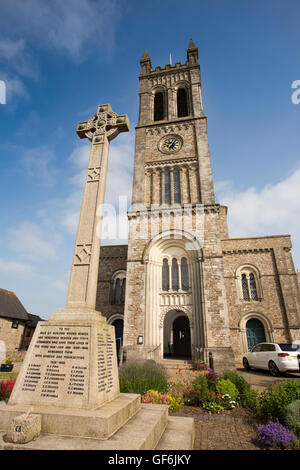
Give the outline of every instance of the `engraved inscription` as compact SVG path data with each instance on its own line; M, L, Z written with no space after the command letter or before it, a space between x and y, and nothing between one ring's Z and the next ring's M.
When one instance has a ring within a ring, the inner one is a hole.
M26 401L27 392L30 392L29 396L38 401L47 399L60 401L64 399L71 400L77 397L86 398L88 394L88 365L89 355L90 331L88 327L68 327L50 326L41 327L39 335L34 345L33 353L22 384L21 391L24 395Z
M98 355L97 359L98 365L98 392L104 392L109 393L113 388L113 368L114 346L114 333L111 333L108 329L104 328L97 336L98 346Z

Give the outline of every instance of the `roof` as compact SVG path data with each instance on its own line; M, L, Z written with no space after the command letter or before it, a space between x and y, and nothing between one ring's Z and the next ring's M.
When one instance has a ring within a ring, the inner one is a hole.
M28 313L28 319L27 326L30 327L35 328L38 322L40 321L44 321L45 320L39 317L39 316Z
M0 317L9 318L19 320L28 321L28 314L24 307L14 292L3 289L0 288Z

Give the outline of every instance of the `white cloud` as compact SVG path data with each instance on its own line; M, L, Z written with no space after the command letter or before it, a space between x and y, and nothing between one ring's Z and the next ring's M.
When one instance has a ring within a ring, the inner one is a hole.
M16 75L7 74L7 73L2 70L0 70L0 80L4 81L5 82L6 92L6 103L10 102L13 96L18 96L23 98L28 99L29 95L27 90L26 87L21 79Z
M53 282L53 286L58 290L61 292L65 293L67 292L67 288L68 288L67 284L61 281L57 280Z
M128 202L128 208L130 207L132 184L132 175L134 151L134 134L128 134L125 136L119 136L110 146L109 159L106 186L105 205L114 205L114 209L118 214L119 208L119 203L124 203L125 197ZM75 148L68 159L74 166L76 170L73 176L69 178L69 182L74 188L64 202L64 208L60 218L60 224L70 233L75 234L77 228L84 186L88 165L91 144L85 144ZM103 225L106 231L108 221L104 219Z
M18 274L33 273L33 268L31 265L20 262L10 261L6 261L2 259L0 259L0 271L5 272L10 272Z
M37 262L55 258L57 254L56 245L60 243L60 237L55 230L51 231L50 232L49 227L43 229L41 225L28 221L24 221L17 227L11 228L9 231L9 245L12 250L19 253L22 258Z
M29 176L33 178L36 184L38 184L49 187L55 184L56 178L59 174L59 170L54 166L55 160L55 155L53 151L50 147L44 146L33 148L26 148L20 149L21 155L21 163L23 167Z
M28 50L26 43L24 39L19 39L15 40L7 37L2 37L0 40L0 61L9 64L10 69L15 70L18 74L26 77L37 78L39 74L37 64Z
M111 144L110 150L107 179L107 184L105 202L112 204L118 209L119 203L119 197L122 196L127 197L130 205L132 190L132 178L133 172L134 150L134 134L130 133L125 136L119 136L115 143Z
M18 35L25 39L31 46L64 52L74 59L80 60L93 48L98 50L102 45L102 49L110 49L113 43L115 30L119 23L121 11L121 4L116 0L103 0L99 1L89 0L51 0L51 2L36 0L9 0L1 3L0 11L0 25L3 37L11 36L11 24L15 25L13 30L14 38ZM22 44L17 38L15 46L2 47L6 54L17 53Z
M294 258L296 265L300 266L300 169L297 169L288 177L276 184L272 185L266 185L260 190L254 187L249 188L243 191L234 188L230 181L225 181L217 182L215 186L219 202L224 205L228 206L228 215L229 233L230 237L262 236L284 234L291 234L294 248Z

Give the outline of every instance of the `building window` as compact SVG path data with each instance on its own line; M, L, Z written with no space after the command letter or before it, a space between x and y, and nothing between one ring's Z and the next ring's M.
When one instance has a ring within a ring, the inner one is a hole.
M109 300L110 304L113 304L122 305L125 303L126 281L125 273L116 273L118 274L114 275L111 281Z
M12 323L12 328L17 329L19 324L19 321L17 320L13 320Z
M171 188L170 175L170 171L169 169L165 169L164 176L164 189L165 197L164 201L165 203L170 205L171 203Z
M181 203L181 195L180 180L180 176L179 169L177 168L175 168L173 172L174 182L174 203Z
M179 278L178 263L176 258L173 258L172 261L172 290L174 291L178 291L179 289Z
M239 290L241 293L241 299L244 301L260 301L262 298L262 291L260 282L260 278L258 270L253 266L243 266L238 269L237 274L237 281L240 285Z
M242 286L243 300L248 301L250 300L249 294L248 283L247 279L246 274L242 274Z
M159 92L155 94L154 99L154 121L159 121L164 119L164 100L163 93L161 92Z
M180 290L185 291L189 291L189 281L188 264L186 258L179 259L175 258L170 259L164 258L162 265L162 291L167 291L171 288L172 291L178 291Z
M188 116L188 110L187 93L185 89L184 88L180 88L177 92L177 113L178 117L181 117Z
M258 301L257 287L256 284L255 277L253 273L250 273L249 278L250 291L251 295L251 300Z
M187 260L186 258L182 258L181 261L181 278L182 290L187 291L189 290L189 284L188 267Z
M169 281L169 270L168 259L164 258L166 259L163 259L162 274L162 290L164 291L168 291L169 289L170 284Z

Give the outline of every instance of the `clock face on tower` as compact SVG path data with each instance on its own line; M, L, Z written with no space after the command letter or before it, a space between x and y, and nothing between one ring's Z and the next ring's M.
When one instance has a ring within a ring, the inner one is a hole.
M158 148L161 152L165 153L170 154L178 152L181 148L183 143L182 138L177 135L171 134L165 137L164 137L160 140L158 144Z

